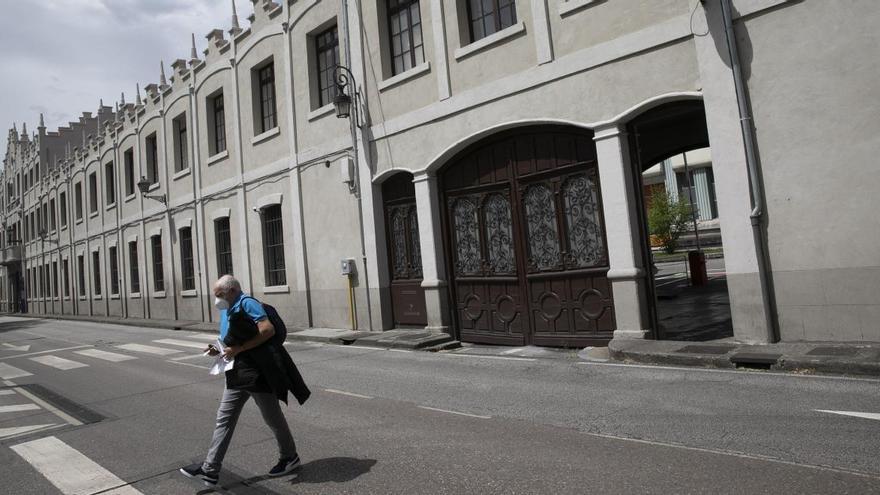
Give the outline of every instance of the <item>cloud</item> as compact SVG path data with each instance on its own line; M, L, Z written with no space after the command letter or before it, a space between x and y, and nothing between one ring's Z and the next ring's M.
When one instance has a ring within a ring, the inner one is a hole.
M160 60L166 60L166 68L173 59L190 57L190 33L195 33L199 55L205 46L204 35L214 28L228 29L231 15L230 0L44 0L37 2L4 2L0 25L0 66L4 69L0 82L0 94L4 95L0 108L0 126L7 130L15 121L20 128L23 121L27 121L29 130L36 129L40 111L44 114L47 127L52 130L76 118L84 111L95 112L100 98L110 106L125 92L127 101L134 100L135 85L158 81ZM250 6L247 0L237 0L240 14L247 15ZM5 156L6 140L0 142L0 157Z

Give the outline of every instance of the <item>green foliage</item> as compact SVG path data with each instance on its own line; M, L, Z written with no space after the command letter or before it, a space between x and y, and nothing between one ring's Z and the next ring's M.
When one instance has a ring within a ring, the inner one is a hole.
M653 195L648 208L648 220L649 232L659 243L667 253L672 253L676 250L680 236L686 229L688 223L692 221L691 214L691 207L681 195L677 202L667 193L658 193Z

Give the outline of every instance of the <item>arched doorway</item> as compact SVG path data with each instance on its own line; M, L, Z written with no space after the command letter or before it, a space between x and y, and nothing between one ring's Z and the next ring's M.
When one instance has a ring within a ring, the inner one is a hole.
M413 176L405 171L388 178L382 186L385 222L387 227L387 250L389 257L389 265L393 320L396 327L425 326L427 321L424 290L421 285L423 279L420 243Z
M647 284L655 338L667 340L705 341L733 336L719 217L717 209L705 112L702 100L685 100L662 104L638 115L627 124L630 137L631 155L638 194L642 243L645 257L652 269L648 273L651 282ZM655 237L652 243L649 215L658 205L665 210L662 217L676 216L683 206L687 211L681 234L672 247L659 245ZM704 280L700 273L695 274L687 259L695 253L705 259L707 276Z
M458 333L462 341L499 344L580 347L608 342L615 327L611 287L607 279L608 257L595 148L590 131L562 126L542 126L513 129L485 139L467 148L452 159L440 173L447 266Z

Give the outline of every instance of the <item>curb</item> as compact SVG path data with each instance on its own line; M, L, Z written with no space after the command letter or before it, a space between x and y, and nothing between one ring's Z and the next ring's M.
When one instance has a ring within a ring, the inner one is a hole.
M650 349L651 343L641 342L637 344L617 342L613 339L609 344L608 348L611 359L618 362L681 366L699 368L763 370L797 373L839 375L869 377L880 377L880 360L865 355L862 359L845 360L830 358L821 358L798 354L785 355L783 348L768 347L764 353L751 352L748 345L732 345L728 351L720 354L716 353L682 352L666 349ZM659 341L657 347L669 348L673 344L680 348L696 343Z

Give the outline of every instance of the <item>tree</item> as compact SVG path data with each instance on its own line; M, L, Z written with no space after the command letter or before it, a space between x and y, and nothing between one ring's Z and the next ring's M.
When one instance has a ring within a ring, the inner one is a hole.
M672 253L677 249L678 240L691 220L691 206L681 195L676 202L669 193L657 193L652 196L648 209L648 224L650 234L658 239L665 252Z

